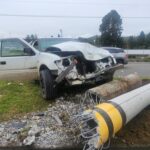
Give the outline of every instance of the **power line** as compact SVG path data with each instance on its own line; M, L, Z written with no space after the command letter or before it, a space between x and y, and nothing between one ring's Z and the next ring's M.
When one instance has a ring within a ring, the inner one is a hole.
M79 18L86 19L95 19L104 18L101 16L76 16L62 15L40 15L26 14L0 14L0 17L20 17L35 18L71 18L72 19L77 18L81 19ZM136 16L138 17L134 16L130 16L132 17L123 17L121 18L128 19L150 19L150 17L149 16L145 17L144 16L140 17Z
M0 16L5 17L23 17L38 18L87 18L91 19L89 18L93 19L91 18L95 19L102 18L102 16L74 16L60 15L38 15L24 14L19 15L21 14L17 15L19 14L0 14Z
M65 4L63 5L68 4L75 5L73 4L77 5L75 4L80 5L101 5L114 6L118 6L116 5L123 6L127 6L125 5L129 6L133 5L136 6L134 5L138 6L136 5L143 6L150 6L150 3L144 3L146 4L140 3L108 3L94 2L90 2L82 1L84 2L78 1L73 1L75 2L71 1L70 2L68 1L53 1L55 0L49 1L29 1L25 0L27 1L17 1L14 3L24 3L29 4L27 3L39 4L37 3L44 4L48 4L46 3L51 4L56 4L58 5ZM9 3L11 2L6 1L2 2L5 3L11 4Z

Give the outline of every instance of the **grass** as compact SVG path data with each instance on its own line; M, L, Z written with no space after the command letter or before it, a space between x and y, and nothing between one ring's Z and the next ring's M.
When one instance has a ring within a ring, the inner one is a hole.
M150 62L150 57L145 57L144 60L144 62Z
M27 113L37 111L41 111L46 108L51 101L47 101L43 100L41 96L40 89L39 85L34 83L28 82L18 83L20 82L12 82L0 81L0 121L2 121L18 117Z
M150 56L142 56L144 57L140 56L129 56L129 61L134 62L150 62Z

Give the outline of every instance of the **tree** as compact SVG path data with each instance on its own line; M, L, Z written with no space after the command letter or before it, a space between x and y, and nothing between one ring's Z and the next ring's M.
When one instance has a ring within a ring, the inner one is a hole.
M150 48L150 33L148 33L145 38L145 42L146 48Z
M27 35L25 38L26 41L29 42L31 41L31 39L30 35Z
M127 48L132 49L136 48L137 46L137 38L133 36L130 36L127 41Z
M107 14L107 15L103 17L102 22L102 24L101 24L99 29L101 33L101 44L104 46L121 46L122 44L122 40L121 36L123 28L122 30L122 20L120 16L117 12L116 10L112 10L112 11Z
M131 36L123 37L123 38L124 44L125 42L124 48L135 49L149 49L150 47L150 33L146 34L145 34L142 30L138 36Z
M101 36L97 36L95 40L95 45L97 46L101 46Z
M140 34L138 37L138 42L139 48L145 48L145 34L142 30Z
M36 34L30 34L32 35L27 35L25 38L26 41L29 42L37 40L38 38Z

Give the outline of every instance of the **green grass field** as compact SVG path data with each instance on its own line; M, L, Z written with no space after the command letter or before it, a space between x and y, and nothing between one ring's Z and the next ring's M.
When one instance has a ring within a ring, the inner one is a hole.
M43 100L41 96L40 89L39 85L37 83L25 82L22 83L18 82L12 82L0 81L0 121L9 120L7 119L15 118L19 116L23 115L26 113L36 111L40 111L46 108L51 101L47 101Z

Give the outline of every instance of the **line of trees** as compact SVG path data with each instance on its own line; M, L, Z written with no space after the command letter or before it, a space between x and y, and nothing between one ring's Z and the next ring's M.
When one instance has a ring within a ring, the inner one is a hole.
M138 36L134 36L124 37L123 40L124 38L124 43L123 47L125 48L132 49L150 49L150 33L146 34L142 31L141 32Z
M122 19L121 17L116 10L111 10L107 15L103 17L102 22L102 23L99 28L100 33L101 31L101 36L97 36L97 37L94 43L97 46L105 46L120 47L130 49L149 49L150 47L150 33L146 34L142 31L141 32L138 36L132 36L124 37L120 36L122 35L123 28L122 27Z
M110 46L119 47L127 49L150 49L150 33L146 34L142 31L141 32L139 35L135 36L133 36L121 37L121 42L120 42L117 44L116 45L112 44L113 45L109 44L103 44L101 41L102 36L101 38L101 36L97 36L96 39L93 40L96 41L92 43L91 41L91 43L97 46ZM110 40L106 41L109 42L109 41Z

